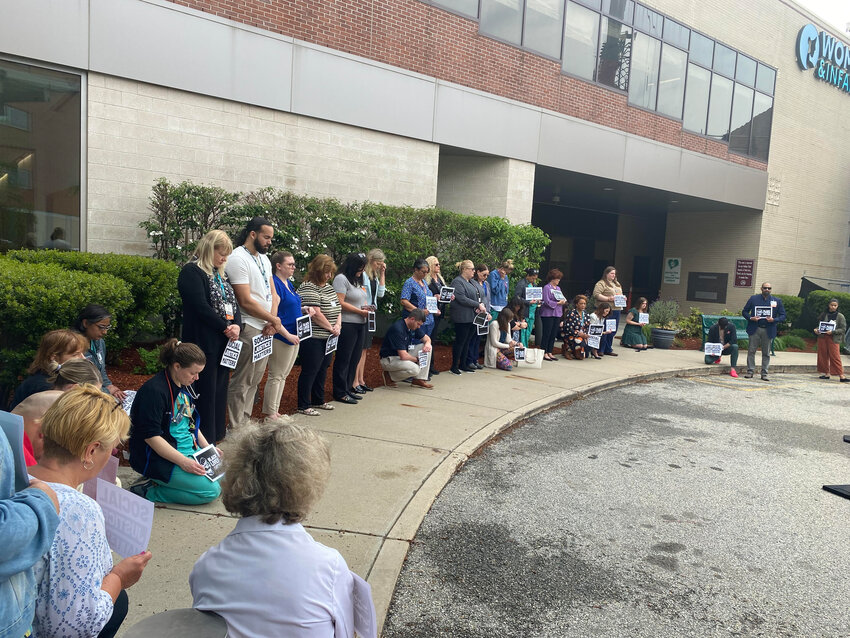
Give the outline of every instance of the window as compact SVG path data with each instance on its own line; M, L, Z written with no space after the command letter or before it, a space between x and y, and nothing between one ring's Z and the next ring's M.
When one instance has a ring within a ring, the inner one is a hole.
M524 46L556 59L560 58L562 30L564 22L563 10L564 6L563 0L526 0L525 19L523 41Z
M755 92L752 124L752 140L750 150L750 155L767 162L769 149L772 118L773 99L771 97Z
M635 32L631 66L631 76L628 87L630 103L640 107L655 110L658 90L658 82L661 42L640 32Z
M521 42L523 0L481 0L481 12L479 29L482 33L519 46Z
M595 80L594 73L596 66L596 58L598 47L599 25L600 15L572 2L568 2L564 40L562 68L565 72L570 73L589 80Z
M0 60L0 163L0 253L15 248L53 247L67 250L80 248L81 130L81 76Z
M688 64L687 87L684 104L683 127L688 130L701 134L705 134L711 75L709 71L693 64Z
M681 120L685 87L685 76L687 64L687 53L665 43L662 45L657 107L657 112Z
M597 81L610 87L622 90L628 90L630 56L632 43L632 29L611 18L603 17L601 23L601 44L599 52L599 60L597 70Z
M713 69L732 79L735 75L736 59L736 52L716 42L715 48Z
M714 51L714 42L708 38L696 32L692 32L690 43L690 61L695 62L710 68L712 64Z
M754 60L739 53L735 77L739 81L750 86L755 86L756 70L757 64Z
M776 72L772 69L760 63L759 62L757 72L756 87L758 90L773 96L775 82Z
M682 25L668 18L665 18L663 30L663 39L683 49L687 50L689 45L690 30Z
M715 73L712 76L707 129L705 134L718 140L728 141L731 106L734 82Z
M601 4L601 0L577 0L585 5L598 11L600 10Z
M753 90L741 84L735 83L729 142L729 150L744 154L749 153L750 139L752 124Z
M443 7L457 13L468 16L475 19L479 18L479 0L431 0L435 5Z
M635 10L634 25L635 27L644 31L649 34L660 38L662 36L663 22L663 16L641 5L637 5Z
M634 10L634 4L633 0L602 0L602 11L606 14L612 16L620 21L628 24L632 22Z

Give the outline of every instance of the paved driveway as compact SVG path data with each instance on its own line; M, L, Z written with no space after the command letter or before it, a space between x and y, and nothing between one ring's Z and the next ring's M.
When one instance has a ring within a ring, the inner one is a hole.
M822 491L823 483L850 483L850 446L840 440L850 429L850 387L806 376L774 375L772 383L717 377L666 380L611 390L532 418L469 461L443 491L419 531L397 585L383 637L619 636L850 636L850 502Z

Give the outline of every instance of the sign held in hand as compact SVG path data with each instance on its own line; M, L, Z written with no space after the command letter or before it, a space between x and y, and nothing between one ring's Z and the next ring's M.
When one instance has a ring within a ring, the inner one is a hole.
M708 356L715 356L719 357L722 356L723 350L723 343L711 343L707 342L704 347L704 354Z
M237 340L233 341L229 341L223 353L220 363L221 366L232 369L236 368L241 350L243 346L243 342Z
M110 548L123 557L131 556L145 551L149 544L154 512L154 503L101 479L97 479L97 502L103 511L107 538Z
M253 351L252 360L252 364L271 355L273 346L273 336L260 334L252 338L252 347Z

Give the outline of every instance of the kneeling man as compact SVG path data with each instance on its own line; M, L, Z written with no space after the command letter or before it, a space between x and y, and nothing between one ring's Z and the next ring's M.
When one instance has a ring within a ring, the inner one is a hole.
M720 317L717 323L708 330L707 343L723 343L723 355L729 354L731 367L730 376L737 378L736 368L738 357L737 333L734 325L730 324L727 317ZM721 363L721 356L705 355L705 363L710 364Z
M434 387L426 381L430 369L431 349L431 338L420 329L426 318L425 310L417 308L409 312L408 316L395 322L388 330L384 337L380 351L380 362L382 367L385 384L390 387L396 387L396 381L414 377L412 385L428 389ZM419 366L419 352L427 353L427 361L424 367Z

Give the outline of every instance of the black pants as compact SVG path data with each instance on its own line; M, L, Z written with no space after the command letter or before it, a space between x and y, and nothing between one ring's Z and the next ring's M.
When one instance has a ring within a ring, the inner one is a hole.
M315 405L321 405L326 402L324 389L327 370L334 353L325 355L325 351L327 339L312 337L300 343L299 355L301 366L301 370L298 380L298 409L303 410Z
M541 317L542 327L542 333L541 346L545 353L552 353L554 346L560 320L560 317Z
M469 342L476 329L475 325L471 322L467 323L455 323L455 340L453 346L453 354L452 369L458 369L462 367L466 367L466 363L468 355Z
M205 353L207 357L207 363L194 385L195 390L199 395L195 402L200 418L200 429L209 444L214 444L225 438L226 434L225 418L227 406L227 398L231 369L219 365L223 353L219 352L217 357L212 353Z
M366 324L342 322L334 363L332 376L333 382L333 395L335 399L339 399L347 395L348 391L353 388L353 382L363 345Z
M128 610L128 598L126 590L122 590L119 594L113 606L113 610L112 615L98 635L98 638L113 638L116 634L127 614Z
M432 341L432 345L436 343L435 338L437 334L437 330L443 317L443 314L435 315L433 326L430 335ZM432 371L436 370L435 363L435 356L432 354L430 366L430 370ZM445 304L441 306L441 313L444 313L447 311L449 305Z
M469 341L467 361L466 366L473 363L477 364L480 357L480 348L482 337L483 335L477 335L477 326L471 333Z

